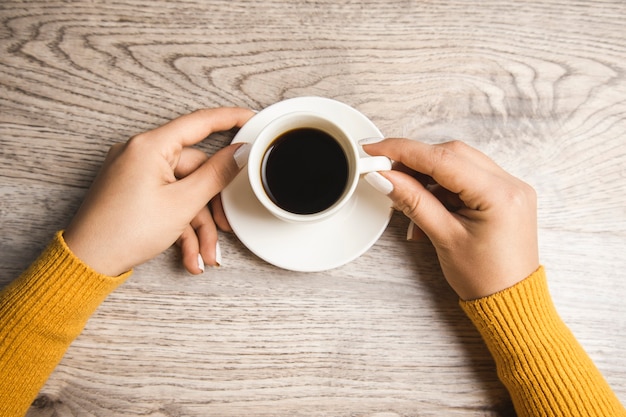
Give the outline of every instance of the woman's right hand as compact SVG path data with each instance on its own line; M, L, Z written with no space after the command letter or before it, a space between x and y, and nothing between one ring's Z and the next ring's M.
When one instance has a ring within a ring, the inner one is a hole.
M406 139L387 139L376 143L364 144L364 150L371 155L384 155L397 162L395 170L368 174L365 178L378 188L385 191L393 201L396 209L400 210L416 224L415 235L423 233L430 239L435 247L444 276L462 300L481 298L511 287L535 271L539 266L536 212L536 194L532 187L506 172L480 151L458 141L432 145Z

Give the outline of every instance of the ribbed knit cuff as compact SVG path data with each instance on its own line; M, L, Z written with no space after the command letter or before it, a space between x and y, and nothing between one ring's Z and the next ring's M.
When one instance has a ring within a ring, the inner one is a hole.
M68 330L68 323L76 331L66 334L73 339L77 337L89 317L109 294L120 285L131 275L131 271L116 277L111 277L97 273L74 255L65 243L62 230L55 235L51 242L38 258L10 287L15 287L13 292L14 302L22 304L32 304L28 310L34 323L46 323L50 326L62 325L64 330ZM44 316L49 317L43 321Z
M129 276L131 272L115 277L104 276L94 271L75 257L63 240L62 232L58 232L39 258L17 279L0 292L0 415L18 415L25 412L28 406L72 342L81 332L89 318L105 298Z
M496 362L499 377L508 389L519 416L622 416L626 413L604 379L583 349L558 315L549 294L544 268L540 268L523 281L508 289L488 297L472 301L461 301L460 305L473 322L485 341Z

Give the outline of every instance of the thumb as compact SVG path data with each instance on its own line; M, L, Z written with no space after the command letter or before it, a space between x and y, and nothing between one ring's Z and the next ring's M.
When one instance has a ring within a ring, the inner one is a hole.
M383 177L390 182L393 187L392 191L387 195L393 202L396 209L401 211L419 227L435 244L443 242L449 239L453 234L453 230L460 226L453 214L449 212L439 199L414 178L408 174L398 171L393 170L389 171L379 172Z
M194 214L209 202L212 198L223 190L235 177L240 172L240 168L234 156L235 152L242 146L246 146L248 144L234 144L221 149L184 178L172 184L175 195L184 199L191 210Z

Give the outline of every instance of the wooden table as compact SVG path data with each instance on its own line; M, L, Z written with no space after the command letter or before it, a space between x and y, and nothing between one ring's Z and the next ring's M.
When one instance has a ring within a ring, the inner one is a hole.
M286 98L309 95L330 97L352 105L372 119L386 136L404 136L432 142L458 138L480 148L511 172L532 184L539 193L540 248L557 308L619 396L626 403L626 111L626 4L622 1L459 1L437 2L388 0L150 1L145 0L5 2L0 5L0 282L6 285L33 260L56 231L66 225L82 199L110 145L197 108L234 105L259 109ZM182 269L176 248L143 266L101 306L44 387L29 416L503 416L514 414L507 393L498 381L491 358L442 277L430 244L404 242L408 220L396 213L381 239L365 255L344 266L324 273L296 273L278 269L257 258L232 235L221 235L224 266L193 278ZM210 154L232 140L232 132L212 136L201 148Z

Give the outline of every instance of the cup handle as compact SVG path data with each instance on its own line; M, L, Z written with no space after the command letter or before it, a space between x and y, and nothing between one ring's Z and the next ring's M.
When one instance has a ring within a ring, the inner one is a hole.
M384 171L389 170L393 167L391 161L388 157L382 156L374 156L372 157L364 157L360 158L359 163L359 174L362 174L375 171Z

